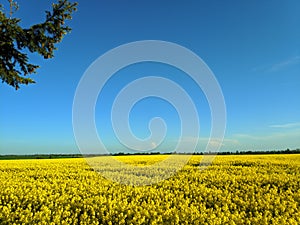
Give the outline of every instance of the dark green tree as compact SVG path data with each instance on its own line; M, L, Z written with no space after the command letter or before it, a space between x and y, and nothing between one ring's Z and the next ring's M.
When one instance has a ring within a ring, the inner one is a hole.
M54 57L54 50L56 50L55 44L61 42L65 34L69 33L71 30L70 26L65 25L65 21L71 19L72 12L76 11L77 3L72 3L67 0L60 0L56 3L52 4L52 11L46 11L46 18L44 22L33 25L28 28L22 28L18 23L22 20L18 18L13 18L13 11L17 9L17 5L13 0L9 0L10 8L8 15L7 16L2 6L0 5L1 8L0 13L0 78L2 82L12 86L17 90L20 84L24 84L35 83L35 81L27 76L30 74L36 73L36 69L40 66L29 63L28 54L24 52L28 50L32 53L36 52L46 59Z

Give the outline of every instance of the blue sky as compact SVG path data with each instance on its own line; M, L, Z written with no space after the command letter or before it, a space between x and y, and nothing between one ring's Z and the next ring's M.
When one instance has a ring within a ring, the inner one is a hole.
M202 58L214 73L223 91L227 109L227 128L221 151L252 150L267 150L292 148L300 148L300 5L300 1L132 1L107 1L92 0L79 2L78 10L69 24L74 30L59 44L54 59L44 60L35 54L30 56L31 61L41 66L37 74L32 76L38 83L28 86L23 86L17 91L4 84L0 84L0 154L69 153L79 153L73 133L72 122L72 105L76 88L85 71L94 60L111 49L129 42L144 40L162 40L176 43L189 49ZM125 68L117 73L109 80L97 102L95 117L98 133L102 135L103 141L113 151L125 151L114 135L110 122L110 108L117 93L129 82L140 77L152 75L160 75L179 83L191 96L199 112L200 127L200 138L198 150L202 151L206 144L210 129L210 112L205 96L182 72L168 66L157 63L142 63ZM158 150L171 150L180 132L180 122L175 108L161 99L149 98L142 101L133 108L130 117L131 128L135 135L143 139L149 135L148 122L153 117L160 116L165 119L168 129L165 140ZM28 26L43 20L45 10L49 9L52 1L19 0L20 9L15 15L22 18L21 25ZM194 137L186 137L186 142Z

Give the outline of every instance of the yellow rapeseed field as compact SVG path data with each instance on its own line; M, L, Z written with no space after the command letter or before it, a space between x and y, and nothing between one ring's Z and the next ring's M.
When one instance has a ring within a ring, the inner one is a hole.
M217 156L212 165L201 171L201 156L193 156L187 165L174 175L153 185L143 186L133 186L122 184L105 179L101 174L96 172L86 163L85 159L10 160L0 160L0 224L252 224L300 224L300 155L246 155L244 156ZM140 166L152 164L165 158L167 156L157 155L147 156L119 156L118 159L127 163ZM162 176L168 168L157 169ZM111 173L118 172L118 168L108 168ZM148 174L137 174L141 180ZM105 156L100 159L105 161Z

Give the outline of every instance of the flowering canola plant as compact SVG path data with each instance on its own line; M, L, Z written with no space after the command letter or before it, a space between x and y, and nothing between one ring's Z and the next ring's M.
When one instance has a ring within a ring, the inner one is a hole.
M246 155L230 156L217 156L211 165L202 170L201 156L193 156L188 163L179 171L167 179L152 185L144 186L135 186L122 184L107 179L88 165L84 159L51 159L29 160L0 160L0 224L162 224L287 224L300 224L300 155ZM147 156L116 156L119 160L140 167L151 164L164 159L165 155L149 155ZM119 168L105 168L113 173ZM169 169L164 168L157 173L163 173ZM139 174L143 180L147 174ZM105 156L101 157L105 162Z

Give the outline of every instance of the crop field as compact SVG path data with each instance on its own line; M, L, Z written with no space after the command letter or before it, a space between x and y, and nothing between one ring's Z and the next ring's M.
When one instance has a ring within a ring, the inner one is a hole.
M101 173L101 167L97 172L89 166L84 158L70 159L11 160L0 160L0 224L260 224L300 224L300 155L295 153L290 155L257 155L217 156L211 165L203 170L201 162L202 156L193 156L183 168L172 176L151 185L137 186L128 185L105 178ZM168 156L162 155L151 155L147 156L117 156L116 159L141 168L146 165L152 165ZM164 176L164 172L172 170L172 165L168 168L157 168L157 176ZM118 168L111 167L106 170L115 175L119 173ZM147 173L134 174L141 180L147 179ZM99 157L99 160L105 162L108 157Z

